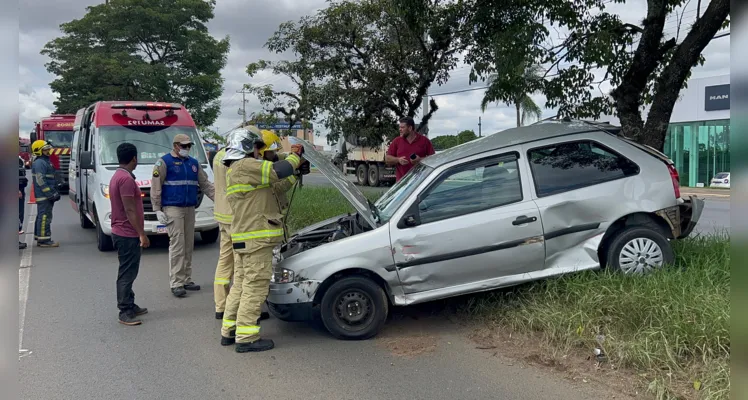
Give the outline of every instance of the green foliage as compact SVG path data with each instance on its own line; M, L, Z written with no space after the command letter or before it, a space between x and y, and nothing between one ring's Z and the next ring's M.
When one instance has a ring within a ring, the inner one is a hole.
M206 23L213 18L214 0L111 0L106 3L88 7L85 17L60 25L64 35L47 43L41 53L52 58L46 65L48 71L58 77L49 85L60 97L54 104L58 113L74 113L79 109L101 100L145 100L182 103L190 112L198 125L209 126L215 121L220 110L219 98L222 92L223 79L219 71L226 65L229 39L216 40L208 32Z
M222 145L228 144L226 138L218 134L218 133L211 129L203 127L198 127L200 134L203 139L209 139L214 141Z
M286 115L293 109L296 115L319 116L328 130L328 143L335 143L342 137L354 136L367 138L367 144L376 145L397 135L397 120L404 116L414 117L422 104L422 98L433 83L444 83L457 62L458 53L467 47L467 9L464 3L441 0L377 0L330 2L330 4L315 15L282 24L266 45L269 50L278 53L290 51L295 54L297 60L273 64L263 61L250 65L247 72L251 75L260 68L271 68L275 74L297 77L295 93L275 92L272 87L254 88L267 109ZM429 113L420 121L419 130L439 107L432 99Z
M434 137L431 141L433 146L435 150L439 151L447 149L476 139L477 137L473 130L465 130L456 135L446 135Z

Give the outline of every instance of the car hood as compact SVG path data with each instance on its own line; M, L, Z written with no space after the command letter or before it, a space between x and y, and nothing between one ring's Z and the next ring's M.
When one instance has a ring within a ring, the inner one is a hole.
M374 229L378 226L375 216L371 209L370 202L366 196L351 182L345 178L341 171L337 168L319 152L307 141L290 135L288 138L291 144L301 144L304 148L303 158L307 160L315 166L341 193L354 207L365 221Z

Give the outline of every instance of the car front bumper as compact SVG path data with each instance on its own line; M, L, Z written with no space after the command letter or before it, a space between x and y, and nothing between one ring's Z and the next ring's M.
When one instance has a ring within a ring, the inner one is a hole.
M322 282L314 280L304 280L299 282L285 283L271 283L267 299L269 311L278 318L287 321L305 321L314 318L314 299L318 289Z

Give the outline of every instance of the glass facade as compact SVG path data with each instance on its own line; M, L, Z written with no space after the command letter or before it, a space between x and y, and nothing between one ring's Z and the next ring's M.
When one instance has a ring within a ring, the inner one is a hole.
M670 123L664 146L664 153L674 161L680 177L681 186L698 187L702 186L707 187L712 178L719 172L730 172L730 119L723 120L705 121L683 123Z

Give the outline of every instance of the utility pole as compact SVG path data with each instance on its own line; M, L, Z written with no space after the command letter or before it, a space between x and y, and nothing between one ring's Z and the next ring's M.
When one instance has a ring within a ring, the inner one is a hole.
M246 91L247 90L243 89L236 92L242 94L242 110L240 111L242 115L243 119L243 121L242 126L246 126L247 121L246 116L246 102L247 104L246 95Z
M429 111L429 105L428 88L423 98L422 112L423 114L422 118L425 118ZM421 133L428 137L428 123L425 123L421 130ZM423 38L424 43L428 43L428 36L427 31L424 31Z
M478 129L479 133L478 131L478 137L479 137L483 136L481 134L481 116L479 116Z

